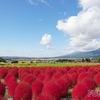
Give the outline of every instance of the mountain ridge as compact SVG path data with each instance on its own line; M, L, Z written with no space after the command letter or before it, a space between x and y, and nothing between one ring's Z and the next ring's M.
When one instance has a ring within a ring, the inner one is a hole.
M100 56L100 47L99 49L86 52L76 52L69 54L60 56L58 57L67 58L99 58Z

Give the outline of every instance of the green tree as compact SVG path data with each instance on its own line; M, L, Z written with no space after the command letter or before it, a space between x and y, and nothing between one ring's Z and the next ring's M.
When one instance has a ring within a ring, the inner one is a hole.
M4 58L0 57L0 62L6 62L6 60Z
M98 63L100 63L100 56L97 60Z
M83 57L82 62L85 62L84 58Z
M16 60L12 60L11 63L18 63L18 61Z
M85 59L86 62L90 62L91 60L88 58Z

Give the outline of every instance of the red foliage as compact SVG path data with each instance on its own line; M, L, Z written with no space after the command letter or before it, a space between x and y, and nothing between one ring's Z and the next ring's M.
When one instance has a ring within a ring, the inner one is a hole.
M22 81L29 83L31 85L33 81L35 81L36 78L31 74L27 74L29 75L26 75Z
M0 82L0 95L4 97L5 93L5 85L4 84Z
M7 100L7 99L3 97L0 95L0 100Z
M84 98L84 100L100 100L100 92L98 91L92 91L91 89L90 94L88 91L88 93Z
M11 76L8 81L8 84L6 85L10 86L12 82L17 82L17 78L15 76Z
M51 80L52 81L50 81L46 84L44 85L42 93L46 94L45 93L52 95L54 99L55 97L56 100L60 100L61 96L61 91L59 85Z
M52 78L53 80L57 80L63 75L59 72L57 72L53 74Z
M77 82L77 77L78 77L77 73L73 72L75 73L70 74L69 76L71 77L72 81L72 85L75 85Z
M18 84L15 90L14 95L14 100L31 100L32 98L32 90L30 85L28 84L30 83L22 82Z
M85 68L80 68L82 67L78 68L77 73L78 75L83 72L87 72L83 69Z
M11 68L9 71L9 73L11 73L16 77L18 77L18 72L17 68Z
M25 77L25 76L29 74L30 73L25 72L21 74L20 77L20 81L22 81Z
M4 81L4 82L7 86L8 84L8 79L9 81L10 77L15 76L11 73L9 73L5 76Z
M87 86L89 90L94 90L96 86L96 85L93 79L89 77L85 77L82 82L86 83Z
M19 83L15 81L13 82L12 82L8 89L8 93L10 97L14 98L14 93L16 88L18 84Z
M45 75L42 73L40 73L37 78L41 81L43 81L45 79Z
M94 76L94 80L97 86L100 86L100 72L98 73Z
M32 96L34 99L35 100L40 94L42 92L43 84L41 81L37 80L35 80L32 84Z
M28 69L29 68L19 68L18 72L19 76L19 77L24 73L28 73L29 74L30 73Z
M51 96L53 95L48 94L44 93L46 94L42 94L35 100L57 100Z
M65 80L67 82L68 86L71 86L73 82L72 78L67 74L65 74L60 77Z
M88 90L88 88L86 84L84 83L80 83L76 84L72 91L72 99L75 100L83 100L84 96L87 94Z
M45 84L51 80L51 77L49 76L45 76L45 80L44 78L43 83Z
M67 93L68 93L68 89L69 87L67 83L64 79L60 78L57 82L60 88L61 92L61 97L66 97Z
M82 80L86 77L92 77L89 73L85 72L81 72L83 73L80 73L78 77L77 82L79 82L84 81Z
M0 68L0 78L4 78L7 74L8 72L6 68Z
M33 73L33 76L37 77L40 73L40 70L39 69L35 69Z

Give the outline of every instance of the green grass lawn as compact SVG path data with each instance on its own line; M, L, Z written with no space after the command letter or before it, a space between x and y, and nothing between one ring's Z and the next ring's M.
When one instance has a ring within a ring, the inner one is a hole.
M12 66L23 67L46 67L46 66L50 67L51 66L56 67L59 66L57 67L70 66L82 66L89 65L87 66L94 65L99 64L97 63L30 63L32 64L28 63L24 63L12 64L4 63L6 64L0 64L1 68L3 65L3 67L10 66L14 67Z

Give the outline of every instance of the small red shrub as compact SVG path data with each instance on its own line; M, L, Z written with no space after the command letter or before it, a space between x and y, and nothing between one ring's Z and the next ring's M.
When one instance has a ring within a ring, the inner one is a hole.
M31 100L32 98L32 90L30 84L25 82L22 82L18 84L15 90L14 95L14 100Z
M9 81L10 77L15 76L11 73L9 73L5 76L4 81L4 82L7 86L8 84L8 79Z
M61 92L61 97L64 97L62 98L66 97L67 93L68 93L68 89L69 87L67 83L64 79L60 78L57 82L60 88Z
M42 92L43 84L40 80L35 80L32 84L31 88L32 86L32 96L34 99L35 100L40 94Z
M72 91L72 99L75 100L82 100L87 93L88 92L88 88L86 84L84 83L79 83L77 84L76 84Z
M8 89L8 93L10 97L14 98L14 93L16 88L18 84L19 83L15 81L11 83Z
M42 92L42 93L46 94L45 93L52 95L54 99L55 97L56 100L60 100L61 96L61 91L59 85L51 80L52 81L50 81L46 84L44 86Z
M97 86L100 86L100 72L98 73L94 76L94 80Z
M4 84L0 82L0 95L4 97L5 93L5 85Z
M44 93L46 94L42 94L35 100L57 100L51 96L53 95L48 94Z

